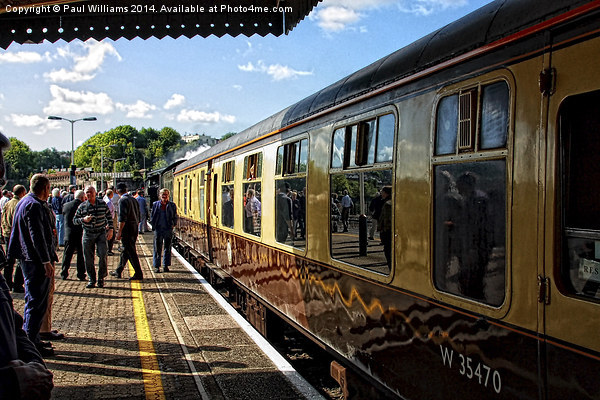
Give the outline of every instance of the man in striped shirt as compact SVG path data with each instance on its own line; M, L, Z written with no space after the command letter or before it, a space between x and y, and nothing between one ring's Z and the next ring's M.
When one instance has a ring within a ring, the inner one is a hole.
M111 213L105 202L100 198L96 196L96 190L94 186L87 186L85 192L88 200L84 202L77 209L73 222L76 225L83 225L83 236L82 241L86 270L89 280L86 288L94 288L97 282L98 287L104 287L104 279L107 275L107 239L110 240L113 234L113 222ZM94 250L97 249L99 259L98 278L97 278L94 262Z

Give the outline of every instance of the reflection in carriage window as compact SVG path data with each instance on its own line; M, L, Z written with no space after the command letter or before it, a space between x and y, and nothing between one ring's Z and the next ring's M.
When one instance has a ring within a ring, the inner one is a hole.
M344 164L344 160L345 142L345 128L340 128L335 130L332 144L332 153L331 168L342 168Z
M260 179L262 175L262 153L257 153L245 157L244 162L244 168L243 199L241 206L243 208L242 212L243 218L243 226L244 232L257 236L261 235L262 198L261 185Z
M261 218L262 214L261 193L261 183L256 181L254 182L249 182L244 184L243 204L244 226L244 231L253 235L260 236L261 232Z
M206 220L205 215L205 187L206 171L202 170L199 177L198 184L198 192L199 194L198 201L199 217L201 221L205 221Z
M434 236L434 279L436 287L441 290L466 297L495 306L501 305L505 295L506 250L505 246L506 218L506 160L490 160L435 166Z
M390 162L393 161L393 150L395 126L395 118L393 114L388 114L378 117L377 133L377 150L376 163Z
M384 274L389 274L391 265L392 231L392 169L379 170L366 169L364 170L353 170L353 173L336 173L331 175L331 209L330 214L331 252L333 258L350 264ZM382 194L384 188L387 192Z
M230 228L234 228L234 190L233 185L222 185L222 217L221 222L223 226Z
M559 215L561 215L562 259L561 277L565 285L572 293L589 298L600 299L600 210L597 189L600 184L600 169L596 167L600 152L600 90L567 98L561 105L558 120L560 132L560 158L561 196Z

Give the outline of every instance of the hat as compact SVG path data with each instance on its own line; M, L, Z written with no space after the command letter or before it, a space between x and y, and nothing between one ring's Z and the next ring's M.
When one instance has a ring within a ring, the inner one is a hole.
M124 183L122 182L117 184L116 188L118 192L126 192L127 190L127 185Z

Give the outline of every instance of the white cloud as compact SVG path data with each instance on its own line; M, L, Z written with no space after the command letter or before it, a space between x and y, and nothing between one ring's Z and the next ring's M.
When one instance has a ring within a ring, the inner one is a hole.
M250 72L254 72L265 73L271 76L273 80L278 81L286 79L291 79L300 76L312 75L314 73L311 71L301 71L295 70L289 67L278 64L265 65L265 63L261 60L259 60L256 66L251 62L245 65L238 65L238 67L241 71Z
M235 84L231 87L233 87L233 89L240 91L244 88L243 87L242 85Z
M111 55L115 57L121 62L122 58L113 45L107 42L99 42L93 39L91 39L86 42L64 47L57 50L58 57L65 58L74 64L69 68L63 68L49 72L44 74L45 78L52 82L73 82L88 81L95 78L105 60L106 56Z
M37 63L43 61L49 61L50 59L49 53L47 52L43 55L38 53L26 51L21 51L17 52L0 52L0 64L7 63L21 63L25 64L30 63Z
M103 115L108 114L114 111L114 104L112 100L107 94L102 92L98 93L87 91L74 91L54 85L50 85L50 90L52 98L47 106L43 109L44 114L55 115L63 115L67 114L76 115L89 114L94 115L98 114Z
M315 20L322 29L327 32L338 32L344 30L360 21L368 15L368 13L378 9L396 7L399 11L416 15L425 16L450 8L457 8L466 5L469 0L324 0L314 11L309 17L311 20ZM358 31L363 32L367 31L365 27L360 27Z
M147 113L150 111L154 111L158 108L156 106L145 102L139 99L136 103L132 104L128 104L116 103L117 108L122 111L127 111L126 117L131 118L144 118L148 119L152 118L152 115Z
M185 96L178 94L174 93L171 97L165 104L163 108L167 110L177 107L185 103Z
M28 128L34 128L33 133L37 135L43 135L49 130L54 130L60 128L60 122L55 120L49 120L38 115L18 114L13 113L8 116L4 117L6 121L17 127Z
M203 111L184 109L180 111L177 117L177 121L182 122L191 122L214 123L222 122L233 123L236 121L236 117L231 115L222 114L217 111L209 113Z

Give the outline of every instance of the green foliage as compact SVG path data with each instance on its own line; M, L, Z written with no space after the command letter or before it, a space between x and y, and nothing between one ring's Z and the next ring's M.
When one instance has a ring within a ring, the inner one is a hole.
M225 134L221 137L221 140L225 140L237 134L237 132L229 132Z
M33 153L28 145L21 141L11 136L10 140L11 146L4 154L4 156L6 167L6 175L7 179L12 181L21 180L29 175L31 171L38 170L33 162L34 160Z

